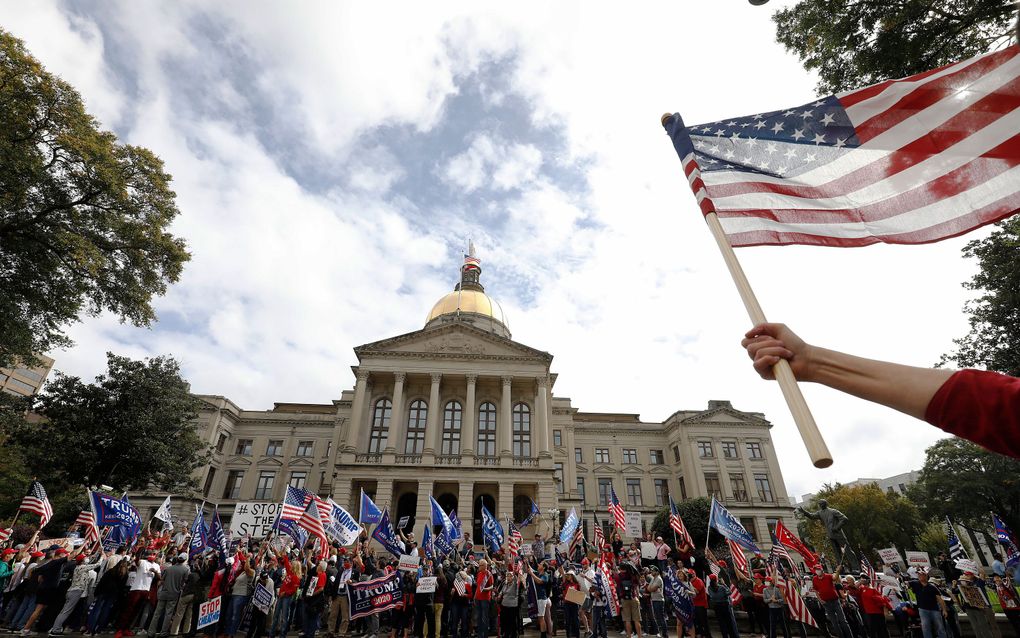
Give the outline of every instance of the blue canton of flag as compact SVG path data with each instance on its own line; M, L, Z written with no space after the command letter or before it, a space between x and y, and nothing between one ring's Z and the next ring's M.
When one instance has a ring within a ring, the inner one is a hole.
M483 504L482 509L483 534L485 543L489 546L492 552L496 553L500 551L504 542L504 533L502 527Z
M403 543L398 539L394 530L390 522L387 509L387 511L383 512L380 520L376 528L372 533L372 537L380 543L390 553L398 557L402 555L405 549Z
M762 553L751 536L736 518L721 504L713 496L709 521L709 527L716 529L722 536L757 554Z
M198 555L207 547L208 543L207 531L202 511L200 509L197 513L190 530L191 534L191 540L189 546L189 560Z
M956 560L963 559L968 559L969 557L958 536L952 523L951 519L947 516L946 518L948 546L951 560L955 563Z
M573 507L565 520L560 535L560 542L562 543L570 541L580 523L574 508Z
M297 547L303 548L307 542L309 536L307 531L297 525L296 521L290 520L278 521L277 529L281 532L288 535L294 539Z
M359 522L364 523L379 523L382 519L383 513L362 488L361 495L361 501L359 511Z
M1002 521L998 516L993 513L992 518L997 540L1005 547L1005 563L1007 567L1020 560L1020 551L1017 546L1015 538L1012 532Z

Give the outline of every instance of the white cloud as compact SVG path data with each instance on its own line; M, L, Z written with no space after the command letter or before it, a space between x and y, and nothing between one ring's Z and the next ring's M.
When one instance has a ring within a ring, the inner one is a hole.
M520 188L536 180L542 161L542 152L532 144L510 143L480 133L475 138L467 149L449 160L442 174L444 179L469 193L482 188L504 191Z

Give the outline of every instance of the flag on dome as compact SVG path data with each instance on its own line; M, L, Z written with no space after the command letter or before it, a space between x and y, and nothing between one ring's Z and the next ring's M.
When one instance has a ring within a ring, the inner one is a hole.
M610 497L608 505L608 512L613 518L615 527L619 530L624 530L626 527L626 514L615 492L614 486L610 485Z
M1020 48L1013 46L909 77L817 99L801 106L686 127L678 113L663 120L703 214L715 213L732 246L803 244L846 247L876 243L917 244L944 240L1012 215L1020 208L1020 123Z

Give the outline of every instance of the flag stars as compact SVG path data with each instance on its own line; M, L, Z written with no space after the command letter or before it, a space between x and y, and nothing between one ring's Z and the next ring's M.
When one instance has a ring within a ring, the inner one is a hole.
M804 130L805 129L796 129L792 135L792 137L794 141L798 141L805 137Z
M826 141L825 135L820 133L815 135L813 141L815 145L817 145L825 143Z
M756 147L758 142L756 138L748 138L747 143L750 148L754 148Z
M815 107L817 108L818 107L824 106L825 102L822 100L820 100L816 102L811 105Z
M804 158L806 163L808 163L816 161L816 157L817 157L815 153L809 153Z
M835 145L835 148L841 148L846 145L845 144L846 142L846 138L837 138Z
M825 114L820 122L825 126L829 126L834 124L834 117L832 112Z
M784 157L791 160L796 158L797 157L797 153L791 146L784 155Z
M766 127L766 123L764 121L760 120L754 125L754 128L759 130Z
M722 129L719 129L715 131L715 136L718 137L722 137L725 133L726 132Z
M735 132L730 135L730 139L735 141L741 139L739 133Z
M796 111L794 110L789 110L783 113L784 118L785 117L788 117L796 114Z
M712 127L710 126L705 126L701 128L701 131L705 133L711 133L712 129Z
M762 160L758 165L759 169L763 170L764 171L768 169L769 167L769 162L766 160Z
M773 142L769 142L766 146L765 149L770 155L776 153L778 149L777 145Z
M731 127L733 127L737 125L737 122L735 121L730 121L726 123L726 126Z
M807 110L801 113L801 117L806 120L807 119L813 117L813 111L811 110Z
M735 151L731 148L729 149L728 149L724 155L725 159L729 160L733 158L735 155Z
M740 128L745 128L749 126L750 126L750 122L743 122L741 123L740 124Z
M775 125L771 129L774 133L778 134L780 132L784 129L782 122L777 121Z

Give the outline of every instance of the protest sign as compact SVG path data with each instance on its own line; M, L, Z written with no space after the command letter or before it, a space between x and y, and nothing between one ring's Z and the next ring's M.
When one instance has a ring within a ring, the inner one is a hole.
M641 542L641 558L654 560L657 556L657 549L654 543L650 542Z
M931 569L931 562L929 556L926 552L916 551L905 551L908 567L914 567L927 569Z
M526 543L521 546L521 551L524 556L532 556L534 552L534 547L530 543Z
M437 585L437 577L434 576L430 577L422 577L417 580L416 593L434 593Z
M957 559L955 563L956 568L962 572L969 572L976 575L980 573L977 563L971 559Z
M625 512L626 516L625 534L632 538L639 538L643 536L641 525L641 516L640 512Z
M207 626L217 623L220 617L222 597L218 596L217 597L201 604L199 608L199 613L197 629L201 629Z
M402 605L401 577L398 571L386 576L366 581L355 583L348 583L347 592L351 620L376 614Z
M254 590L252 598L252 603L257 609L263 613L268 614L273 598L273 594L270 590L260 583L259 583Z
M235 537L242 537L250 534L251 538L260 539L269 535L282 507L282 503L252 502L236 503L230 523L231 534Z
M417 555L401 555L398 562L398 570L405 571L415 571L419 568L420 557Z
M405 528L409 521L410 516L404 516L399 519L397 526L397 529L401 530Z
M876 550L884 563L889 564L899 563L904 565L903 560L895 546L890 548L880 549Z

